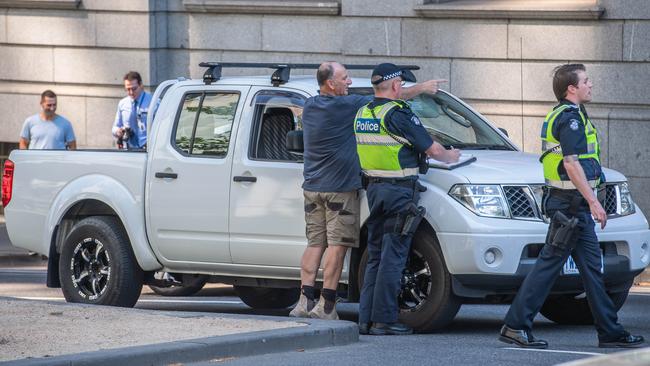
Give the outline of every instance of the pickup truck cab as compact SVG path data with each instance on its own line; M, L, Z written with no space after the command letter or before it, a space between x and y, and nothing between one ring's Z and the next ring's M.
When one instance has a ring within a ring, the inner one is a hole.
M158 107L148 117L149 133L147 150L13 151L4 169L2 191L8 232L13 245L48 255L48 287L62 287L66 301L132 307L137 301L144 283L159 288L199 289L205 281L232 283L242 300L251 307L282 308L292 305L298 298L300 263L305 243L301 156L287 149L287 134L300 128L304 101L319 91L314 77L288 75L287 65L279 65L272 77L220 77L220 67L213 63L202 80L170 80L162 83L153 94ZM441 91L434 95L423 95L409 102L429 132L446 147L451 145L476 158L475 162L450 169L436 163L420 180L427 189L419 203L428 210L415 235L400 294L401 320L422 332L441 328L451 322L464 301L510 301L544 245L548 222L539 209L544 176L537 155L521 152L510 139L471 107L449 93ZM623 305L634 277L644 270L650 259L650 232L646 218L633 201L624 175L606 168L607 181L598 192L609 217L606 230L597 230L601 245L604 279L609 293L618 308ZM569 259L541 313L559 323L588 323L593 321L575 265ZM365 229L362 225L361 247L348 253L339 289L348 301L357 301L366 263ZM351 92L369 93L371 85L368 79L353 79ZM365 199L362 203L362 224L369 215Z

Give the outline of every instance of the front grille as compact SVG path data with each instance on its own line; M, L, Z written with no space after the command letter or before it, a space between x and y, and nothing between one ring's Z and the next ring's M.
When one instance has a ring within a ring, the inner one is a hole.
M503 190L505 194L509 209L513 218L530 219L538 218L537 212L534 207L536 205L528 186L503 186Z
M605 185L605 194L604 199L600 202L608 215L613 215L617 213L617 200L616 185Z
M543 185L501 185L510 212L511 218L523 220L545 220L541 212L542 190ZM616 184L608 184L599 191L598 197L601 204L605 210L608 216L616 216L618 211L618 189Z

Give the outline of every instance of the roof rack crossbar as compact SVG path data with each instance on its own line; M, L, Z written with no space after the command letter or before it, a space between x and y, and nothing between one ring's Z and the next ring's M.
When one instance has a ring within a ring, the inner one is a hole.
M203 80L206 85L209 85L213 82L218 81L221 77L222 68L266 68L275 69L271 77L271 84L275 86L289 82L291 69L317 69L321 64L293 63L275 63L231 62L200 62L199 67L208 67L203 76ZM344 64L345 67L350 70L373 70L377 65L366 65ZM417 70L421 68L416 65L396 65L402 69Z

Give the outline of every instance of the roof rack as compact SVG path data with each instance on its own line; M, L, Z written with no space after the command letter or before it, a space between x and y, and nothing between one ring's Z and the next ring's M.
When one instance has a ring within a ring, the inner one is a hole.
M291 69L317 69L321 64L292 64L270 63L248 63L242 62L238 63L224 62L200 62L199 67L208 67L203 76L203 81L207 86L214 82L220 80L222 68L265 68L276 69L271 76L271 82L273 86L278 86L289 81ZM373 70L377 65L363 65L343 64L349 70ZM421 68L415 65L396 65L402 69L417 70Z

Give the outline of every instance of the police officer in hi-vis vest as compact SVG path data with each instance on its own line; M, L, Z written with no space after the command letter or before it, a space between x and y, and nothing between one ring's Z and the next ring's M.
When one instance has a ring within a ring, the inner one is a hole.
M413 329L397 322L398 312L397 300L400 289L400 281L410 247L412 236L424 212L417 204L419 199L418 166L423 154L445 162L456 162L459 157L459 149L447 150L441 145L433 141L406 102L399 99L404 81L415 81L413 74L390 63L379 64L373 71L371 79L376 98L358 111L355 121L355 132L360 163L367 182L367 195L370 212L367 222L368 230L368 259L360 301L359 314L360 334L389 335L411 334Z
M601 272L601 251L594 227L594 219L600 223L601 229L605 228L607 215L593 190L604 181L599 158L600 151L595 127L590 121L583 104L591 101L592 81L588 78L584 64L569 64L556 67L553 79L553 91L559 103L546 117L542 126L541 136L543 144L542 162L546 186L542 204L545 215L551 219L546 241L532 270L526 277L508 312L498 340L527 348L547 348L548 343L533 336L531 332L534 318L542 306L569 255L573 257L583 281L587 298L598 334L599 347L637 347L643 344L644 337L631 335L619 324L615 306L606 292Z

